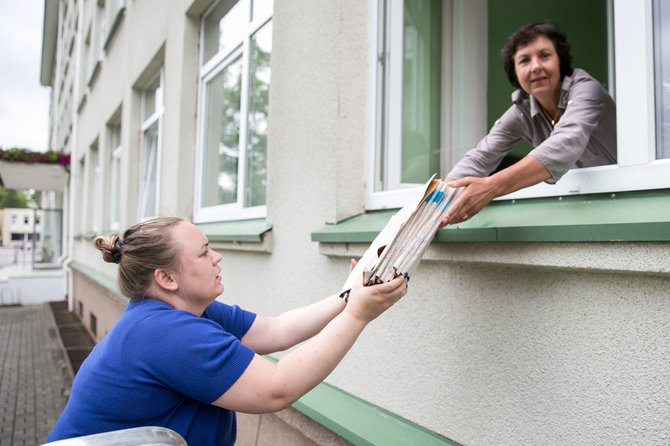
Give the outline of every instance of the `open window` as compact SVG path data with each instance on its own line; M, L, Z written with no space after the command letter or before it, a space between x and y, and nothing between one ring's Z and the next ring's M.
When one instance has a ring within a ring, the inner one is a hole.
M557 196L666 188L670 186L670 146L663 129L670 128L670 115L664 79L670 71L670 62L664 61L663 48L670 46L669 0L648 0L634 4L621 0L542 2L527 0L492 2L481 0L374 0L376 47L372 61L375 111L369 148L366 208L373 209L401 207L413 190L434 172L443 177L456 162L486 134L493 123L511 104L512 88L504 74L500 51L510 34L525 23L549 21L557 24L569 37L574 68L584 68L609 91L617 105L618 164L571 170L554 185L541 183L498 199ZM503 162L514 163L530 150L529 144L518 144Z

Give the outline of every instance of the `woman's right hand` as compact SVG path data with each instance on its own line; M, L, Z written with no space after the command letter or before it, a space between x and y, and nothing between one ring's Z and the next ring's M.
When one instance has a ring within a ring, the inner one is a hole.
M389 308L399 300L406 294L408 288L407 281L403 276L400 276L386 283L369 286L354 286L350 292L347 305L343 311L364 324L369 323Z

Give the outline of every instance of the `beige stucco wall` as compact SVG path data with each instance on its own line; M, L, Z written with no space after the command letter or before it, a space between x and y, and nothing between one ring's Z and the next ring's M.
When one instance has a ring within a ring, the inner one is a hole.
M669 243L461 243L433 245L411 279L409 295L370 326L327 382L417 424L466 445L551 444L667 444L670 433L670 330L670 255ZM225 291L221 299L270 316L339 291L348 271L348 258L360 256L366 246L313 243L310 232L364 210L365 155L369 137L369 1L277 0L275 4L268 151L267 219L273 230L262 250L221 248ZM124 158L122 188L127 205L121 216L123 228L135 222L139 101L135 87L164 61L166 69L166 114L164 118L161 213L191 218L193 187L197 77L197 20L185 14L186 10L201 10L207 2L181 1L166 9L160 0L127 1L128 13L79 117L77 139L84 150L104 131L107 122L122 104ZM114 265L104 264L87 238L75 238L72 259L114 278Z
M121 297L101 287L91 278L77 271L72 271L73 280L72 301L72 306L71 311L76 314L87 329L96 343L100 341L104 336L113 326L127 304L127 299ZM94 316L96 320L96 329L94 333L91 328L91 316Z

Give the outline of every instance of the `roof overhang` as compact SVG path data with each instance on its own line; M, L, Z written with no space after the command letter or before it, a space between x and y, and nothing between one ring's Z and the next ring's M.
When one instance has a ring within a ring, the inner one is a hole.
M23 190L27 189L44 190L63 191L68 183L69 179L69 172L61 165L56 164L26 163L0 161L0 179L5 188Z

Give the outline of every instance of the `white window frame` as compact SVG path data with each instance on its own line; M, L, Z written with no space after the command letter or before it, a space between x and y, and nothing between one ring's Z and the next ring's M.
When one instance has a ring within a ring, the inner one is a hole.
M102 199L101 186L102 171L101 158L98 144L97 142L89 148L90 152L89 162L92 164L89 166L90 178L90 189L91 193L88 198L91 214L90 213L91 230L95 233L100 233L101 227L100 223L101 217L101 203Z
M371 0L371 15L373 22L370 27L374 50L370 52L370 93L372 97L368 100L370 117L368 132L372 137L368 139L368 165L366 183L366 209L381 209L402 207L415 196L422 184L401 183L400 179L402 127L402 57L394 57L398 50L402 55L403 0L389 0L390 29L383 30L384 19L381 0ZM441 168L446 173L452 160L456 161L486 133L487 98L485 88L487 77L487 35L481 31L487 27L486 0L443 0L443 55L442 110L451 110L441 116L441 147L452 147L451 153L442 153ZM389 186L383 191L378 181L381 139L387 141L390 146L384 169L389 173L385 179ZM379 113L387 114L389 133L383 136ZM390 47L385 53L383 40L388 36ZM378 112L382 107L382 94L387 99L383 112ZM381 84L384 75L390 80L384 88ZM384 73L387 63L390 70ZM452 85L460 85L458 89Z
M121 134L121 123L118 122L111 125L111 152L110 175L110 206L109 210L110 226L110 230L118 230L120 226L119 218L120 188L121 158L122 153Z
M164 109L164 70L162 66L158 73L151 79L147 85L151 85L158 78L159 82L154 97L155 107L151 116L144 116L147 89L142 89L142 96L141 105L142 113L142 122L140 128L141 136L140 141L139 186L137 215L139 221L143 221L158 216L160 205L161 163L162 153L162 128ZM150 149L146 146L146 131L157 123L157 138L155 150ZM153 190L147 189L147 182L155 170L156 178L155 185ZM149 197L149 193L153 193L155 197L153 209L146 209Z
M205 62L204 48L205 36L205 27L201 24L200 47L200 60L204 62L200 69L199 76L200 80L199 109L198 131L196 157L194 222L226 221L262 218L266 216L266 205L243 207L247 170L246 162L249 92L251 40L256 33L272 19L273 12L259 17L255 17L248 24L241 43L231 50L218 53ZM239 141L237 191L237 201L233 203L210 206L201 206L203 190L203 160L205 156L205 141L207 101L207 83L239 57L241 57L242 65L242 79L241 92ZM238 0L245 9L245 17L251 17L252 0ZM208 14L218 5L216 1L203 16L203 24Z
M618 163L614 165L575 169L568 172L554 185L541 183L496 199L503 200L514 199L657 189L670 187L670 159L656 160L654 66L652 0L633 2L625 0L613 0L608 14L612 14L613 34L613 45L609 59L615 63L610 75L614 77L614 91L610 91L617 105L617 139ZM370 146L368 152L369 174L367 181L366 209L399 208L419 188L399 185L394 189L379 192L375 190L378 143L376 123L378 113L374 105L378 100L376 96L370 102L372 106L372 120ZM372 38L373 45L378 46L379 30L379 15L378 0L372 0L373 33ZM444 142L459 139L453 132L459 131L459 126L444 122L442 127L453 134L442 137ZM371 85L376 86L378 81L377 61L378 55L375 51L371 60L372 72ZM458 92L453 90L447 109L458 110L459 102L455 96ZM458 8L463 6L461 0L453 0L454 23L459 23ZM487 133L485 128L474 141L472 147ZM446 159L459 154L443 153L441 158ZM468 57L477 58L477 51L469 53ZM477 103L473 108L482 107L481 103ZM467 132L466 139L475 133ZM476 91L466 87L465 92ZM454 53L453 58L458 61L458 55ZM400 105L394 104L397 110L401 109ZM372 88L372 95L378 89ZM462 62L469 62L466 57Z

